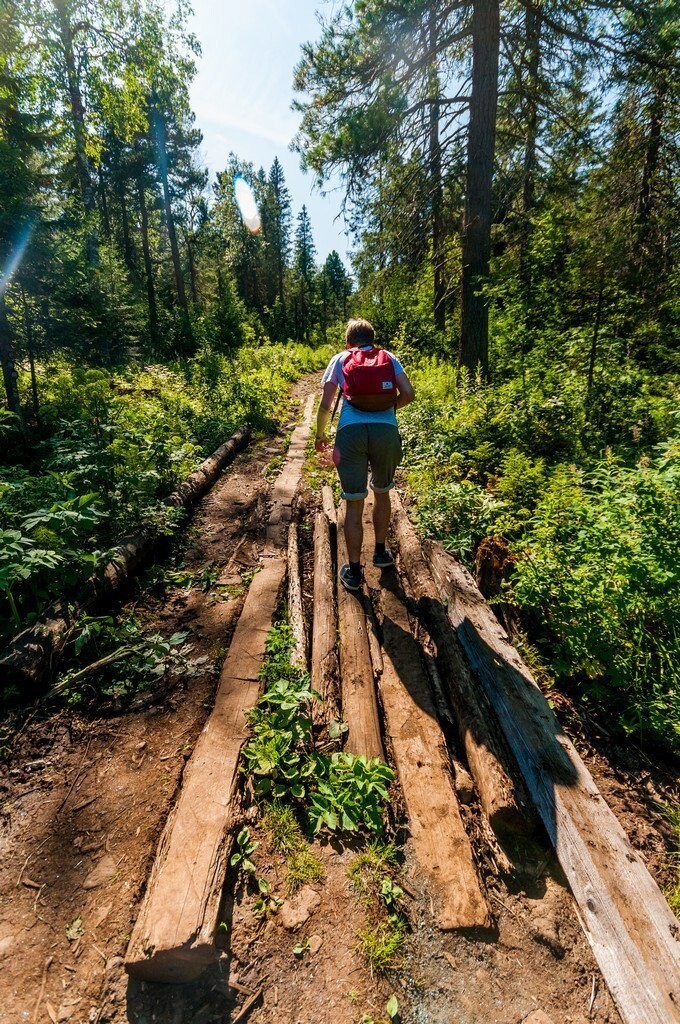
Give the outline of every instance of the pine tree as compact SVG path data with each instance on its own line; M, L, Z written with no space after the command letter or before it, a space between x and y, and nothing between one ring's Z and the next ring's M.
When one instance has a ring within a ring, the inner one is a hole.
M311 222L306 206L304 204L298 216L295 235L294 258L294 267L297 277L298 305L299 314L297 335L299 339L308 342L311 324L316 251L313 240Z

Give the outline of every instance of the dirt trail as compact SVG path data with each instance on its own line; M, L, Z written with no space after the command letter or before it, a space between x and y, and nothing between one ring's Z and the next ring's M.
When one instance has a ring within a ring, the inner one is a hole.
M191 629L195 655L208 655L210 667L145 709L94 721L68 711L28 721L16 742L11 764L0 776L3 799L3 826L0 836L0 1023L60 1021L75 1024L272 1024L377 1024L386 1020L386 1001L396 994L402 1024L621 1024L584 937L559 865L541 837L514 840L501 849L483 825L475 802L460 809L494 919L485 932L442 932L437 926L434 896L408 841L399 874L410 929L400 961L385 973L372 975L357 948L358 935L371 915L352 892L347 875L358 850L333 840L311 844L326 877L309 882L296 896L289 895L284 858L275 851L253 805L243 812L256 844L257 870L284 904L273 916L256 917L257 892L230 871L223 917L228 926L221 963L192 985L176 986L129 981L123 969L123 957L160 834L186 762L212 705L218 665L222 662L243 602L243 591L264 544L269 464L279 465L286 440L281 436L252 446L235 461L195 513L182 545L187 568L215 566L232 596L177 588L160 598L142 582L129 603L143 622L168 636L178 629ZM606 795L616 797L634 843L652 850L656 867L663 865L663 839L651 823L641 798L632 808L624 793L633 775L617 775L600 751L581 742ZM303 483L299 510L304 599L308 612L312 607L313 513L320 505L319 495ZM316 375L295 386L296 411L320 377ZM404 800L395 786L391 814L397 826L403 823ZM376 576L369 574L375 600L378 595ZM365 541L365 561L371 549L370 530ZM659 796L648 770L650 791Z

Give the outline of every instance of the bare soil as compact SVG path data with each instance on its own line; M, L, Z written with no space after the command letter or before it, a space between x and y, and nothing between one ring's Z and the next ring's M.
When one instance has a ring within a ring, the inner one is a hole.
M326 877L294 896L289 893L283 859L271 846L253 804L243 812L258 845L254 855L259 873L287 907L262 919L255 916L255 889L231 872L225 888L223 955L219 966L193 985L179 986L129 982L121 964L159 836L181 780L182 770L212 705L216 676L240 610L249 571L257 565L269 486L265 468L286 448L283 434L253 445L240 455L196 511L181 543L186 567L217 566L229 592L172 589L160 595L142 579L127 603L141 620L168 635L179 629L191 630L195 654L210 657L205 671L123 714L94 718L63 710L33 710L11 742L11 758L0 770L0 1024L57 1021L78 1024L241 1024L358 1024L363 1019L385 1021L387 1000L396 993L403 1024L620 1024L596 966L557 862L540 835L501 846L483 827L475 802L464 808L464 818L494 917L494 927L484 934L445 934L435 927L433 901L410 850L396 792L392 814L397 837L406 840L398 878L403 884L410 931L400 961L383 975L372 975L357 948L357 935L367 921L367 910L355 900L346 875L357 849L335 842L313 843ZM565 698L557 707L589 768L637 848L662 883L670 879L667 852L671 836L656 804L679 796L672 768L651 764L633 748L618 748ZM303 588L308 610L311 606L312 515L319 497L306 486L301 497ZM302 399L319 380L316 375L295 388L295 400ZM305 919L294 927L288 910Z

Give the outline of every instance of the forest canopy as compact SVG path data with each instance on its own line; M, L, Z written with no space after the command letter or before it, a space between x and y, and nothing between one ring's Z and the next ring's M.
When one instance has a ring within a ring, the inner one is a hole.
M213 182L204 166L189 94L201 47L188 29L189 6L145 0L5 0L0 13L0 352L5 398L0 424L5 444L0 476L0 613L5 637L27 623L58 589L59 565L83 573L120 531L156 517L162 495L244 419L271 430L279 407L267 390L321 366L350 314L369 317L382 343L397 350L417 385L418 401L404 415L406 478L419 524L482 574L489 550L504 552L493 598L514 611L526 656L549 683L556 680L614 716L625 730L680 748L679 333L679 15L676 0L476 0L469 2L363 0L321 9L319 35L304 45L292 76L300 125L293 145L322 190L339 179L354 247L349 268L336 251L319 256L307 206L294 210L281 162L260 169L233 152ZM233 186L246 181L258 210L258 230L244 222Z

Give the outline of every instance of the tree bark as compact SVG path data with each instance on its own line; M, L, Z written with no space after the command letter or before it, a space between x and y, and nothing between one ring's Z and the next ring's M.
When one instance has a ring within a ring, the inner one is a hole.
M133 279L137 277L137 267L135 262L134 251L131 237L125 189L125 183L121 180L117 180L117 186L118 198L121 211L121 223L123 239L123 251L125 263L130 274Z
M86 149L85 109L80 86L73 44L73 30L65 0L52 0L57 13L68 89L75 148L75 159L82 200L86 216L90 222L87 240L87 257L90 264L95 266L98 261L98 234L94 218L96 210L95 194L92 177L92 170Z
M492 197L498 94L499 45L500 33L498 0L474 0L472 21L472 80L468 134L465 214L462 247L462 301L459 363L475 374L479 366L485 377L488 371L488 308L486 300L478 291L488 275L491 244Z
M437 3L431 3L428 13L428 45L430 62L429 77L429 170L431 201L432 236L433 284L433 305L434 323L437 330L444 331L446 324L446 288L444 278L444 253L443 249L444 237L443 210L442 166L439 130L440 108L440 84L437 66Z
M168 174L167 136L165 123L162 116L156 108L153 117L156 140L157 166L162 187L164 211L170 246L178 305L182 313L183 329L189 348L193 348L193 336L191 328L186 291L172 206Z
M538 82L540 66L540 39L542 24L542 12L539 6L526 8L525 13L526 94L524 109L526 128L523 167L522 215L520 239L520 276L526 299L530 297L532 280L529 256L532 230L531 217L535 202L535 188L537 165L537 155L536 148L538 128Z
M152 344L156 349L159 340L158 323L158 318L153 271L149 239L149 233L148 212L143 184L139 180L138 185L138 192L141 221L142 242L149 315L149 331Z
M0 362L2 369L5 390L8 409L17 417L19 428L25 434L25 424L22 411L18 387L18 376L16 368L13 341L5 302L4 293L0 292Z
M35 352L33 328L31 321L23 282L20 285L24 323L26 338L26 345L30 369L33 406L36 423L40 426L40 413L39 400L35 367Z
M582 926L624 1024L680 1024L680 970L678 922L638 851L633 848L570 740L566 737L529 670L510 643L508 637L467 571L438 545L427 540L424 548L447 606L448 615L476 677L486 693L522 773L579 908Z

